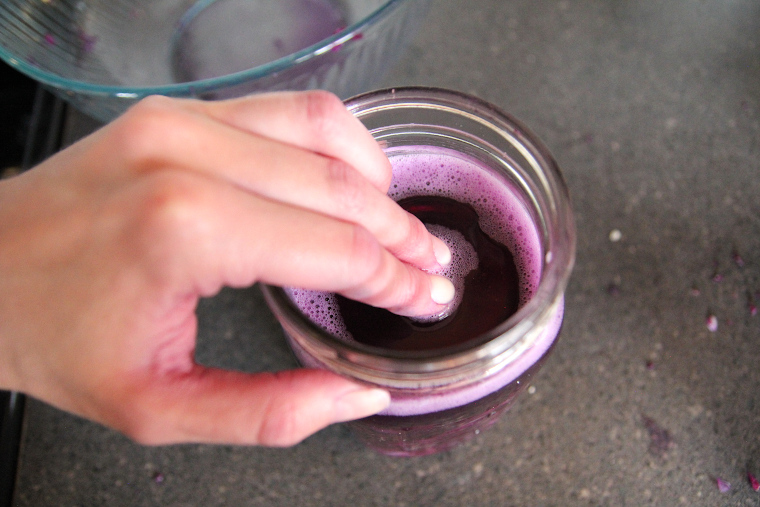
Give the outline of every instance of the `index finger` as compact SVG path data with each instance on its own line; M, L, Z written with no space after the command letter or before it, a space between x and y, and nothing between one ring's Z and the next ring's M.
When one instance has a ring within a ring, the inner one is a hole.
M187 101L185 107L241 130L341 160L357 170L383 193L388 191L392 174L390 163L379 145L359 120L352 115L335 95L322 91L280 92L249 96L244 98L213 102Z

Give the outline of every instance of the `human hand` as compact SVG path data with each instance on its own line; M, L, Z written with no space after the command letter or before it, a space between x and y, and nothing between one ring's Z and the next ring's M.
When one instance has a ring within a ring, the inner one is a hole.
M197 325L195 311L199 297L214 295L223 286L244 287L258 281L335 292L407 315L437 314L454 294L449 282L419 270L448 262L449 251L416 220L385 196L391 175L388 160L366 130L334 97L323 92L266 94L227 102L203 102L153 97L141 102L115 121L24 174L0 183L0 318L0 387L26 392L53 405L116 428L139 442L150 444L196 441L290 446L328 424L371 415L389 404L387 392L361 386L326 371L302 370L252 375L203 367L193 361Z

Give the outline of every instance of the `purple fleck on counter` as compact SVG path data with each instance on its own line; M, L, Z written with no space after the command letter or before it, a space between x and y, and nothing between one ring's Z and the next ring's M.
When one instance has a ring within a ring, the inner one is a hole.
M747 478L750 485L753 490L757 492L760 491L760 482L752 473L748 471L747 474Z
M706 324L707 328L710 332L717 332L718 328L718 320L716 316L712 314L709 314L706 320Z
M84 53L91 53L94 49L96 43L98 39L97 36L87 34L85 31L80 28L77 31L77 37Z
M716 484L718 489L721 493L725 493L729 491L731 488L731 484L728 482L719 477L717 478L716 479Z
M737 251L733 251L732 258L734 262L739 268L743 268L745 265L745 263L743 259Z
M642 421L649 434L650 438L649 452L653 455L661 458L665 456L668 450L674 446L674 442L668 430L659 425L655 420L645 415L642 415Z

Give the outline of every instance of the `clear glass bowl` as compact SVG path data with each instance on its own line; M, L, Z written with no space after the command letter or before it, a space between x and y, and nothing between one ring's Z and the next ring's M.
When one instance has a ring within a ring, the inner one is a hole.
M210 99L230 98L260 91L326 89L344 98L369 90L407 46L426 13L431 0L19 0L1 0L0 9L0 57L15 68L48 86L53 92L102 122L111 120L140 98L153 94Z

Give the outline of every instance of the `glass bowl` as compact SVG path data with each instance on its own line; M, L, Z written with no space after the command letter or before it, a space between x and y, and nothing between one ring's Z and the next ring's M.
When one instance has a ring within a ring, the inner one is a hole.
M261 91L326 89L344 98L369 90L396 59L411 39L426 13L431 0L1 0L0 5L0 58L15 68L48 86L53 92L100 121L110 121L137 100L152 94L209 99L231 98Z

